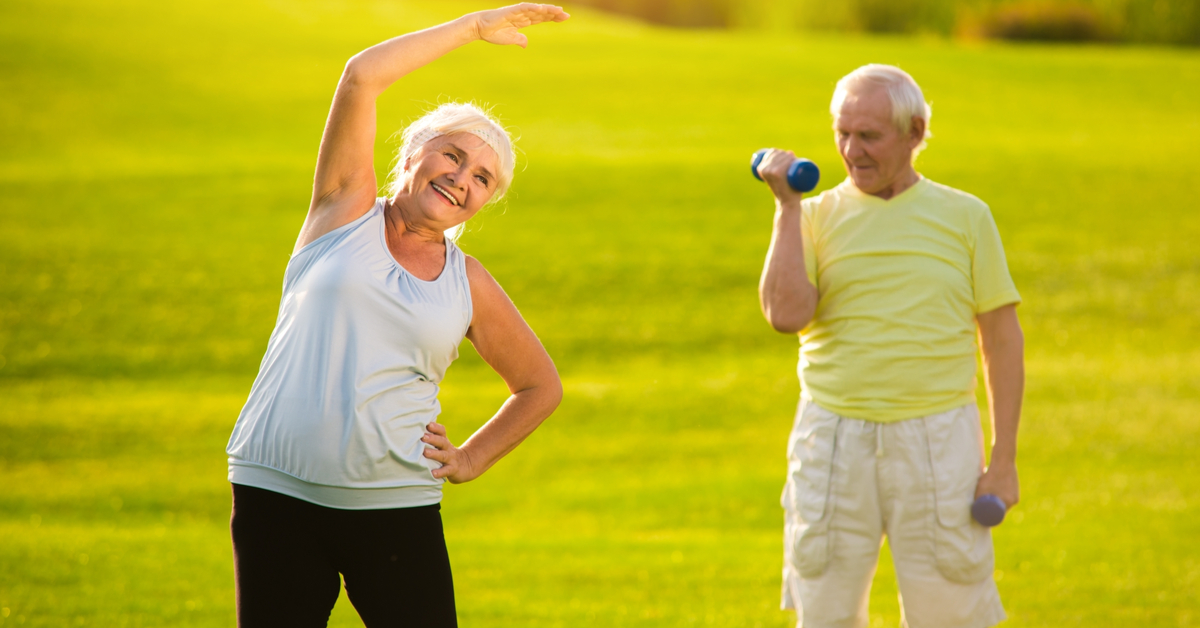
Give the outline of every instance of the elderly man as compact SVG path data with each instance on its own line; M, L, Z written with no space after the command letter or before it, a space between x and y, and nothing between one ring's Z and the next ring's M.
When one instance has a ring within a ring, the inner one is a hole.
M849 177L838 186L806 201L788 186L785 174L794 154L772 149L758 168L776 198L774 228L759 288L764 316L777 331L800 334L801 401L788 447L789 472L782 500L786 513L783 607L796 609L799 625L810 628L867 626L868 594L883 536L888 536L899 585L904 623L915 628L984 628L1006 618L993 577L993 553L989 530L970 519L970 505L976 496L993 493L1011 507L1017 503L1016 438L1024 382L1023 339L1015 308L1021 299L1009 275L997 228L987 206L972 195L932 182L915 171L912 161L925 145L931 112L917 83L898 67L868 64L839 80L831 104L837 145ZM982 428L975 402L976 336L982 351L994 438L990 463L984 471Z

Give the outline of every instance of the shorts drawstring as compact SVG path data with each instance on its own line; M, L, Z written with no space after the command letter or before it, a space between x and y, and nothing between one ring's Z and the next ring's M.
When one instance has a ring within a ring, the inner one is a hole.
M884 454L883 447L882 436L883 424L876 424L875 426L877 446L876 447L875 456L878 458L882 458Z

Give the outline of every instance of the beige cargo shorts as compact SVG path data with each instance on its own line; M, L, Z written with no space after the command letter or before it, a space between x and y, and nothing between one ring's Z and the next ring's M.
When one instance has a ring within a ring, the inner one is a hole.
M1006 618L993 577L994 561L990 531L969 517L975 487L983 468L983 447L979 413L974 404L941 413L893 423L879 423L843 417L802 399L788 445L788 476L781 501L786 513L782 607L797 610L798 625L807 628L859 628L867 626L869 591L884 535L888 538L900 591L903 625L913 628L987 628Z

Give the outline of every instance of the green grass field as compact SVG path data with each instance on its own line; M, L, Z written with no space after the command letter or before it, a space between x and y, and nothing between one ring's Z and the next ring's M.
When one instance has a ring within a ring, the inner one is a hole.
M933 138L918 167L933 179L974 193L992 205L1022 295L1029 378L1020 454L1024 500L996 534L998 580L1013 626L1200 626L1200 215L1197 205L1200 129L1200 52L1180 49L974 45L931 39L794 36L660 30L580 10L569 24L533 30L528 51L473 44L402 81L381 102L377 167L390 161L389 135L431 104L451 99L485 100L521 135L522 163L510 201L478 218L462 241L505 286L557 361L568 392L561 408L527 443L478 482L447 488L444 512L463 626L790 626L792 615L778 610L784 447L797 395L795 339L773 333L758 314L755 286L770 229L771 197L747 172L748 154L765 144L792 147L824 167L823 189L842 179L825 109L835 80L863 62L897 63L915 75L934 104ZM231 626L234 604L223 449L273 325L284 267L306 206L319 134L341 65L361 47L483 5L456 2L276 1L157 3L141 0L12 0L0 5L0 626ZM460 442L506 395L501 381L467 348L443 387L444 420ZM872 596L873 626L896 626L899 614L891 568L883 561ZM361 625L343 596L332 625Z

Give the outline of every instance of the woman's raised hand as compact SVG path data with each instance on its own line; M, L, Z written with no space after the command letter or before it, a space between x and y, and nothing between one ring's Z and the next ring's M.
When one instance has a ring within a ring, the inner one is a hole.
M529 40L518 29L545 22L563 22L570 16L558 6L546 4L522 3L506 7L477 13L475 25L479 39L498 45L518 45L525 49Z

